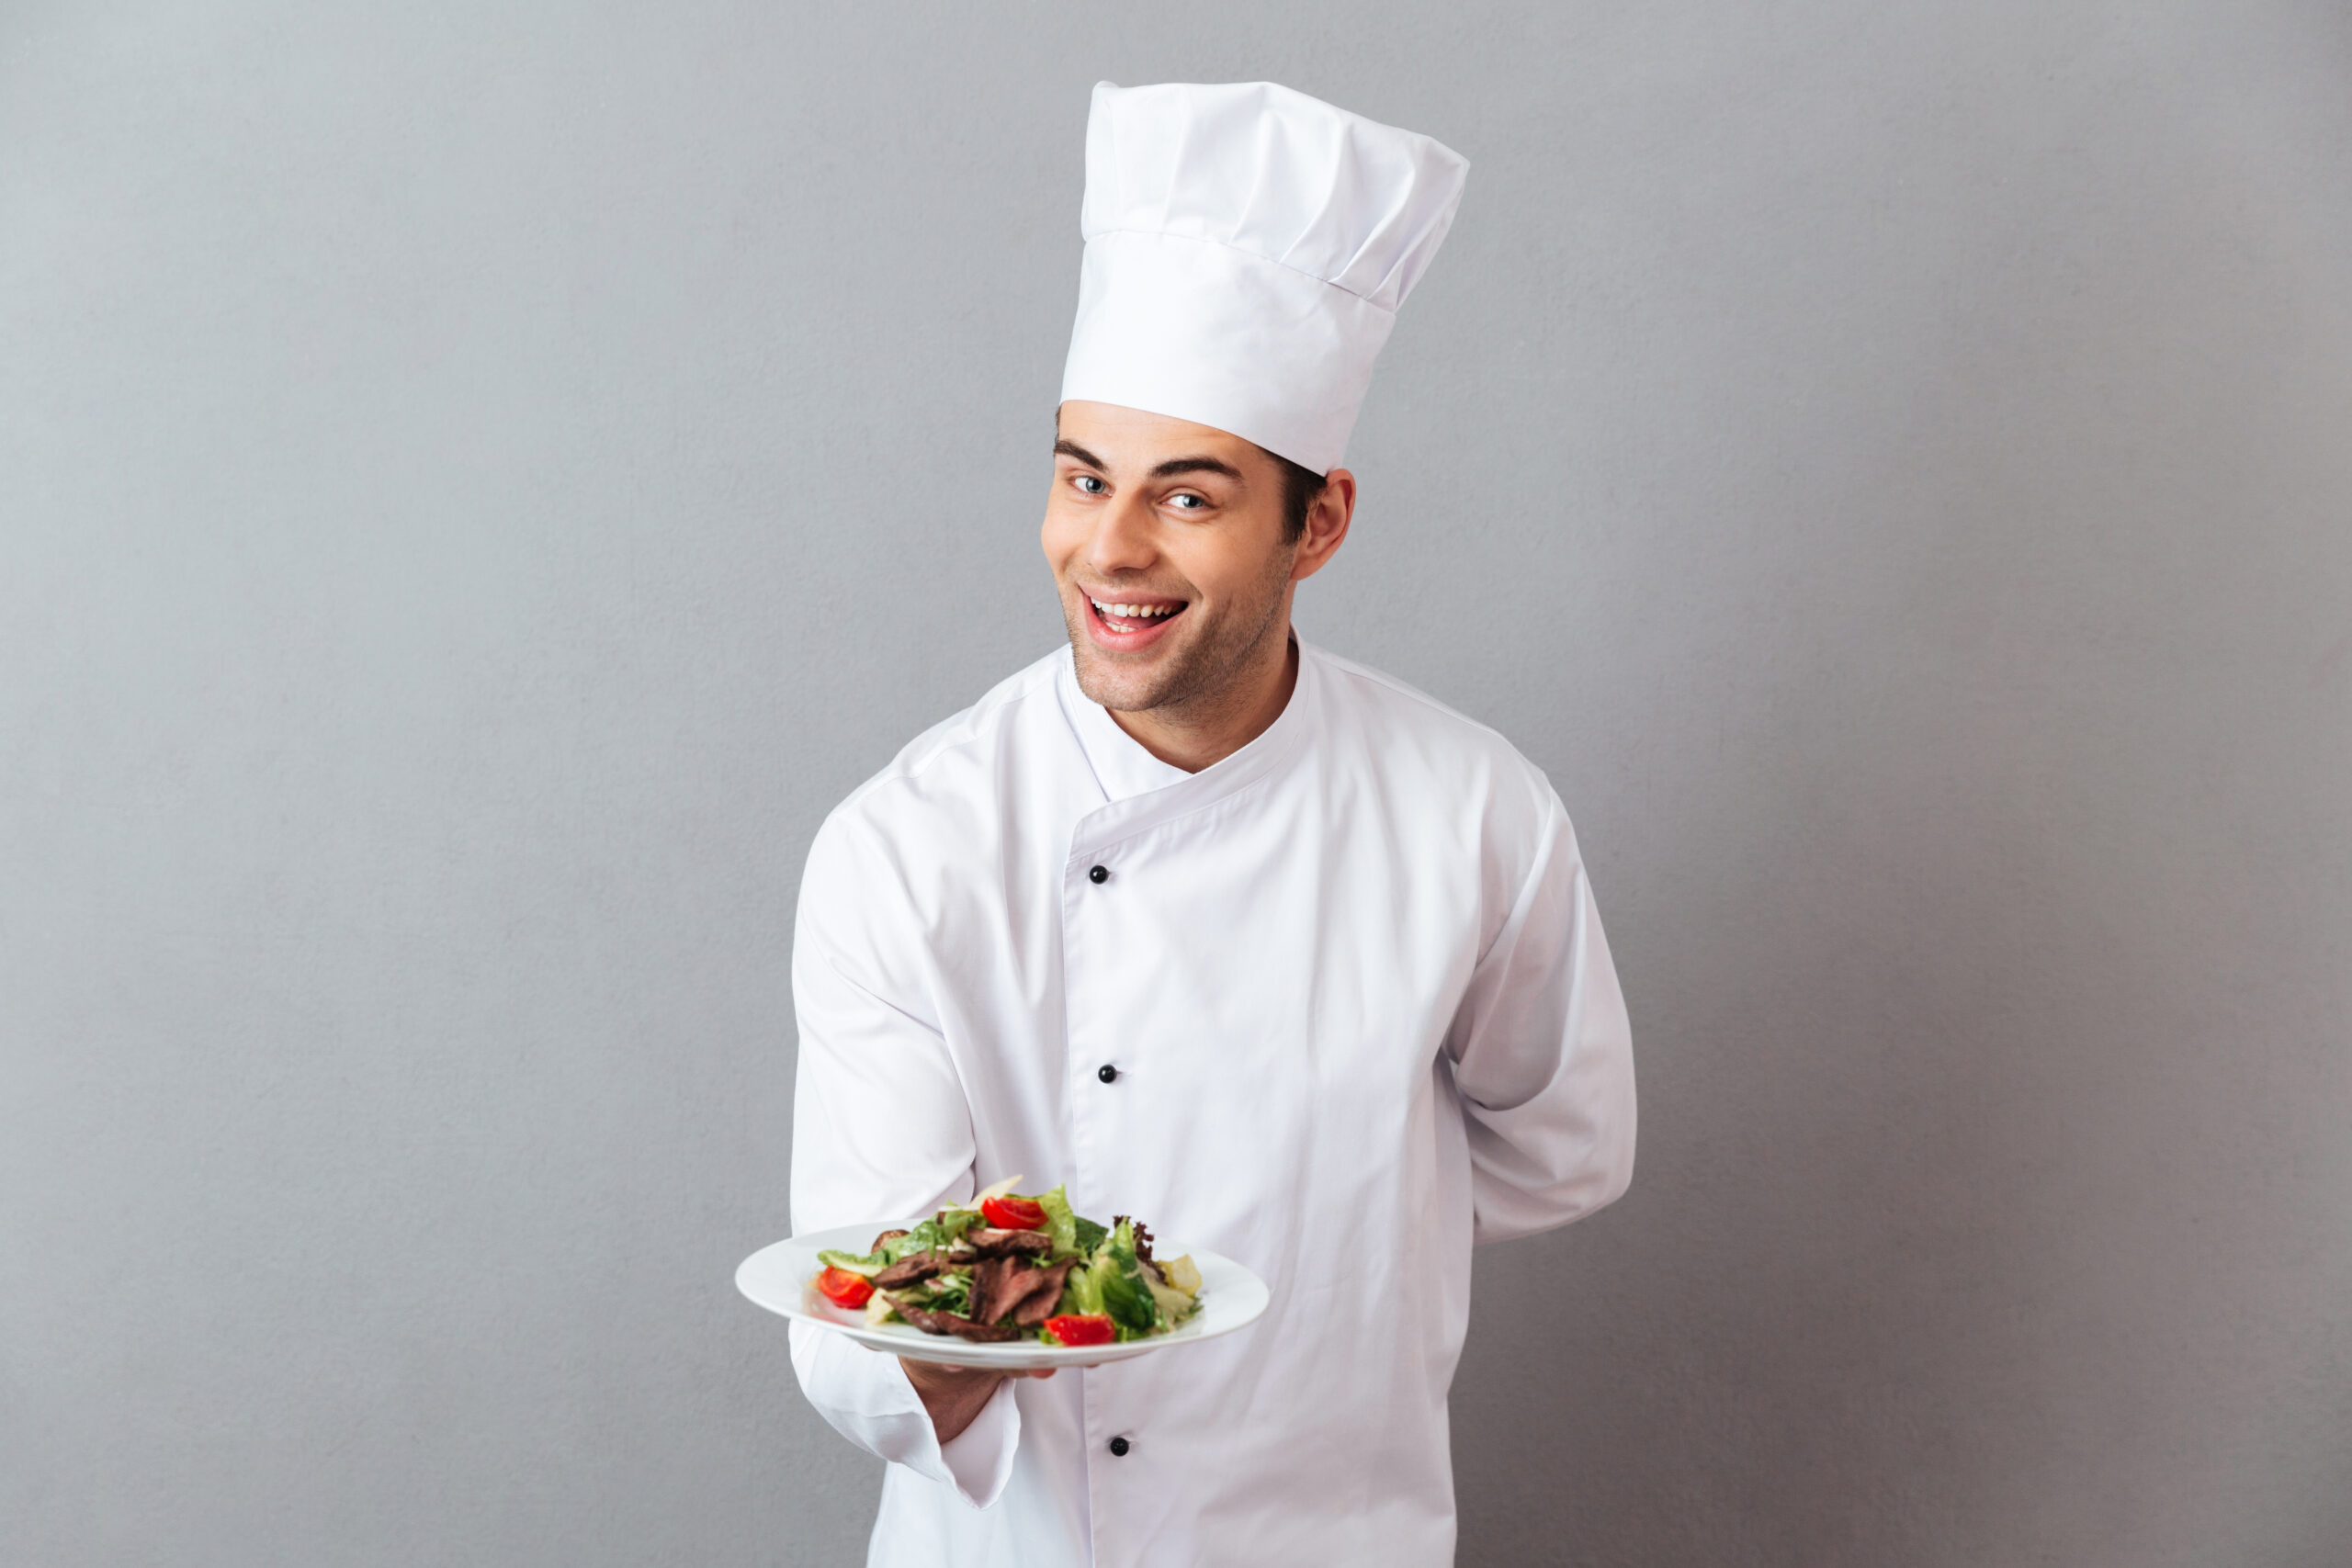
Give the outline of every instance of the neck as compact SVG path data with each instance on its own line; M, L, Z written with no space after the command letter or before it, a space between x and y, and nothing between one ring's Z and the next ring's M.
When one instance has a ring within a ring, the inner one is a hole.
M1279 615L1233 675L1212 691L1179 703L1136 711L1105 710L1125 733L1158 759L1191 773L1200 772L1243 748L1272 726L1286 707L1295 683L1298 656L1285 614Z

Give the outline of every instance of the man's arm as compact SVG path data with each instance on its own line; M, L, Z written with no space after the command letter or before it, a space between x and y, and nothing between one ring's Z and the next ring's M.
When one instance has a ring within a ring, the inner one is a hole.
M1486 1242L1527 1235L1571 1222L1616 1200L1631 1181L1636 1116L1630 1032L1623 996L1566 813L1545 785L1544 806L1514 903L1475 973L1447 1044L1468 1123L1476 1240Z
M792 1224L797 1234L859 1223L920 1217L974 1190L975 1145L968 1106L911 956L919 952L921 931L894 908L886 892L898 884L851 825L833 818L819 831L803 880L793 955L793 989L799 1031L792 1158ZM1019 1432L1019 1414L1001 1373L974 1372L880 1355L818 1327L793 1325L793 1361L806 1395L836 1429L867 1450L954 1486L976 1505L991 1502L1007 1479Z

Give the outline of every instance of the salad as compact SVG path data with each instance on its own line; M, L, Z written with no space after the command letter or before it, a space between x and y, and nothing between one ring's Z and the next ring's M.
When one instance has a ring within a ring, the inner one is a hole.
M1030 1198L1012 1191L1018 1177L985 1190L966 1204L952 1204L909 1230L885 1230L865 1256L828 1249L813 1285L827 1301L845 1309L863 1309L870 1325L902 1320L925 1333L987 1343L1032 1338L1069 1348L1100 1345L1164 1334L1191 1316L1197 1307L1202 1277L1189 1258L1157 1259L1147 1226L1121 1215L1108 1227L1072 1212L1062 1186Z

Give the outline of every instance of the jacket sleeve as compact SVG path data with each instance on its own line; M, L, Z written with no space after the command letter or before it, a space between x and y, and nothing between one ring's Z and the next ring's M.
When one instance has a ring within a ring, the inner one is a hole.
M922 933L899 915L888 870L838 818L829 820L813 844L798 905L792 969L799 1039L790 1161L794 1233L921 1217L974 1192L974 1134L963 1089L910 958ZM1009 1478L1021 1428L1010 1380L967 1429L944 1447L899 1360L817 1326L796 1323L791 1328L792 1362L806 1396L831 1426L857 1446L951 1487L977 1507L993 1503Z
M1505 919L1476 965L1446 1044L1466 1120L1472 1169L1476 1242L1501 1241L1564 1224L1603 1207L1625 1192L1631 1179L1636 1117L1629 1025L1623 996L1568 818L1546 784L1530 850L1508 858L1528 866Z

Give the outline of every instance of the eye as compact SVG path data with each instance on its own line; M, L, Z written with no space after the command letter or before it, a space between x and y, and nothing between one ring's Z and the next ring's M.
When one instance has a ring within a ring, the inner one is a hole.
M1099 476L1091 474L1079 474L1072 481L1081 492L1090 495L1099 495L1107 492L1107 485Z
M1179 492L1168 498L1170 505L1182 510L1205 510L1209 504L1205 498L1193 492Z

